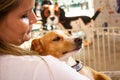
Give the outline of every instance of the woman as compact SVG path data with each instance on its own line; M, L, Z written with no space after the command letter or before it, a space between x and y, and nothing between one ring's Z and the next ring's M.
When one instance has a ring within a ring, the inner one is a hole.
M88 80L87 78L74 71L73 69L68 66L63 62L61 62L58 60L50 56L41 56L37 55L37 53L31 51L27 51L17 47L25 41L29 40L31 37L31 27L36 21L36 17L32 10L35 1L33 0L0 0L0 80Z

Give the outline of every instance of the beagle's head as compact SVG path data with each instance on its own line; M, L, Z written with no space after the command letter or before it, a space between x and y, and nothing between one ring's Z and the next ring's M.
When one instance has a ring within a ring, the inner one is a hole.
M51 31L47 33L41 37L37 39L34 39L32 42L31 46L31 50L33 50L37 52L39 52L40 55L50 55L54 56L58 58L62 57L69 52L79 50L81 47L82 43L82 39L78 38L71 37L68 33L62 31L58 31L58 30L56 31Z
M58 23L62 20L63 20L63 17L65 17L65 13L63 9L58 6L58 4L53 4L55 5L46 5L42 7L41 11L41 15L44 21L45 19L46 21L46 23L52 25L54 25Z

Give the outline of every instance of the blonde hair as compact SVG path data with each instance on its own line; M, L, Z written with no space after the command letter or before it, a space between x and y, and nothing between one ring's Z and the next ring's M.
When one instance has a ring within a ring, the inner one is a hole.
M0 0L0 21L2 18L3 20L5 16L6 17L7 14L18 7L20 3L21 0Z
M0 55L9 54L16 55L20 56L18 55L37 55L37 53L32 51L28 51L21 48L12 44L4 42L5 41L0 40ZM7 15L8 13L9 15L9 11L10 12L18 7L20 3L20 1L23 1L21 0L0 0L0 21L4 20L4 19Z
M5 41L0 40L0 55L8 54L20 56L23 55L40 55L38 53L33 51L25 50L15 45L9 43L3 42Z

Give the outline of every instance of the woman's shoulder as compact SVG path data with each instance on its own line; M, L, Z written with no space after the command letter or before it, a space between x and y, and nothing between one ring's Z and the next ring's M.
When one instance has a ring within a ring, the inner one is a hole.
M55 60L56 62L57 59L51 56L42 56L28 55L21 56L9 55L0 55L0 61L6 61L6 62L10 61L15 62L19 61L28 62L37 62L44 61L44 60L49 62L50 61L54 61Z
M2 55L4 56L0 56L0 70L1 72L0 77L4 78L0 80L7 80L6 77L6 75L8 79L9 77L9 80L29 80L33 79L38 80L50 80L50 78L54 79L55 80L89 80L79 74L74 70L68 66L65 62L62 62L56 58L55 58L51 56L20 56L6 55ZM26 74L26 76L23 75Z
M51 56L40 56L28 55L22 56L8 55L0 55L0 64L9 64L10 66L9 62L10 63L13 65L24 65L24 67L30 66L30 67L34 66L35 68L35 64L37 66L39 64L41 64L46 63L44 64L45 66L47 62L47 64L51 65L52 64L61 64L59 63L60 61L59 60Z
M47 56L42 58L39 56L22 56L6 55L0 55L0 68L1 74L0 72L0 77L2 77L2 79L0 79L1 80L8 80L5 78L9 78L9 80L32 80L34 78L36 79L35 80L39 80L43 79L41 80L48 80L49 76L48 68L47 67L46 63L44 62L44 58L46 58L50 60L50 58L53 59L49 56ZM41 77L41 79L38 79L35 78L39 78ZM47 78L44 77L48 76ZM48 62L47 59L46 61ZM23 75L25 74L26 76ZM5 77L6 76L8 77Z
M35 56L28 56L30 55L21 56L9 55L0 55L0 59L3 60L26 60L31 61L32 60L36 60L41 59L39 57Z

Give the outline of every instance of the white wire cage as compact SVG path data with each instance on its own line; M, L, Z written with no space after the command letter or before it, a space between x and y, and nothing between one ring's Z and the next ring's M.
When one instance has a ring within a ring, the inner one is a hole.
M84 65L85 65L89 66L98 71L100 71L110 76L110 77L114 77L114 80L120 80L120 61L119 63L120 59L120 27L108 27L104 28L103 27L99 28L95 28L93 43L93 44L89 46L82 49L79 54L76 55L78 56L75 56L76 59L82 61Z

